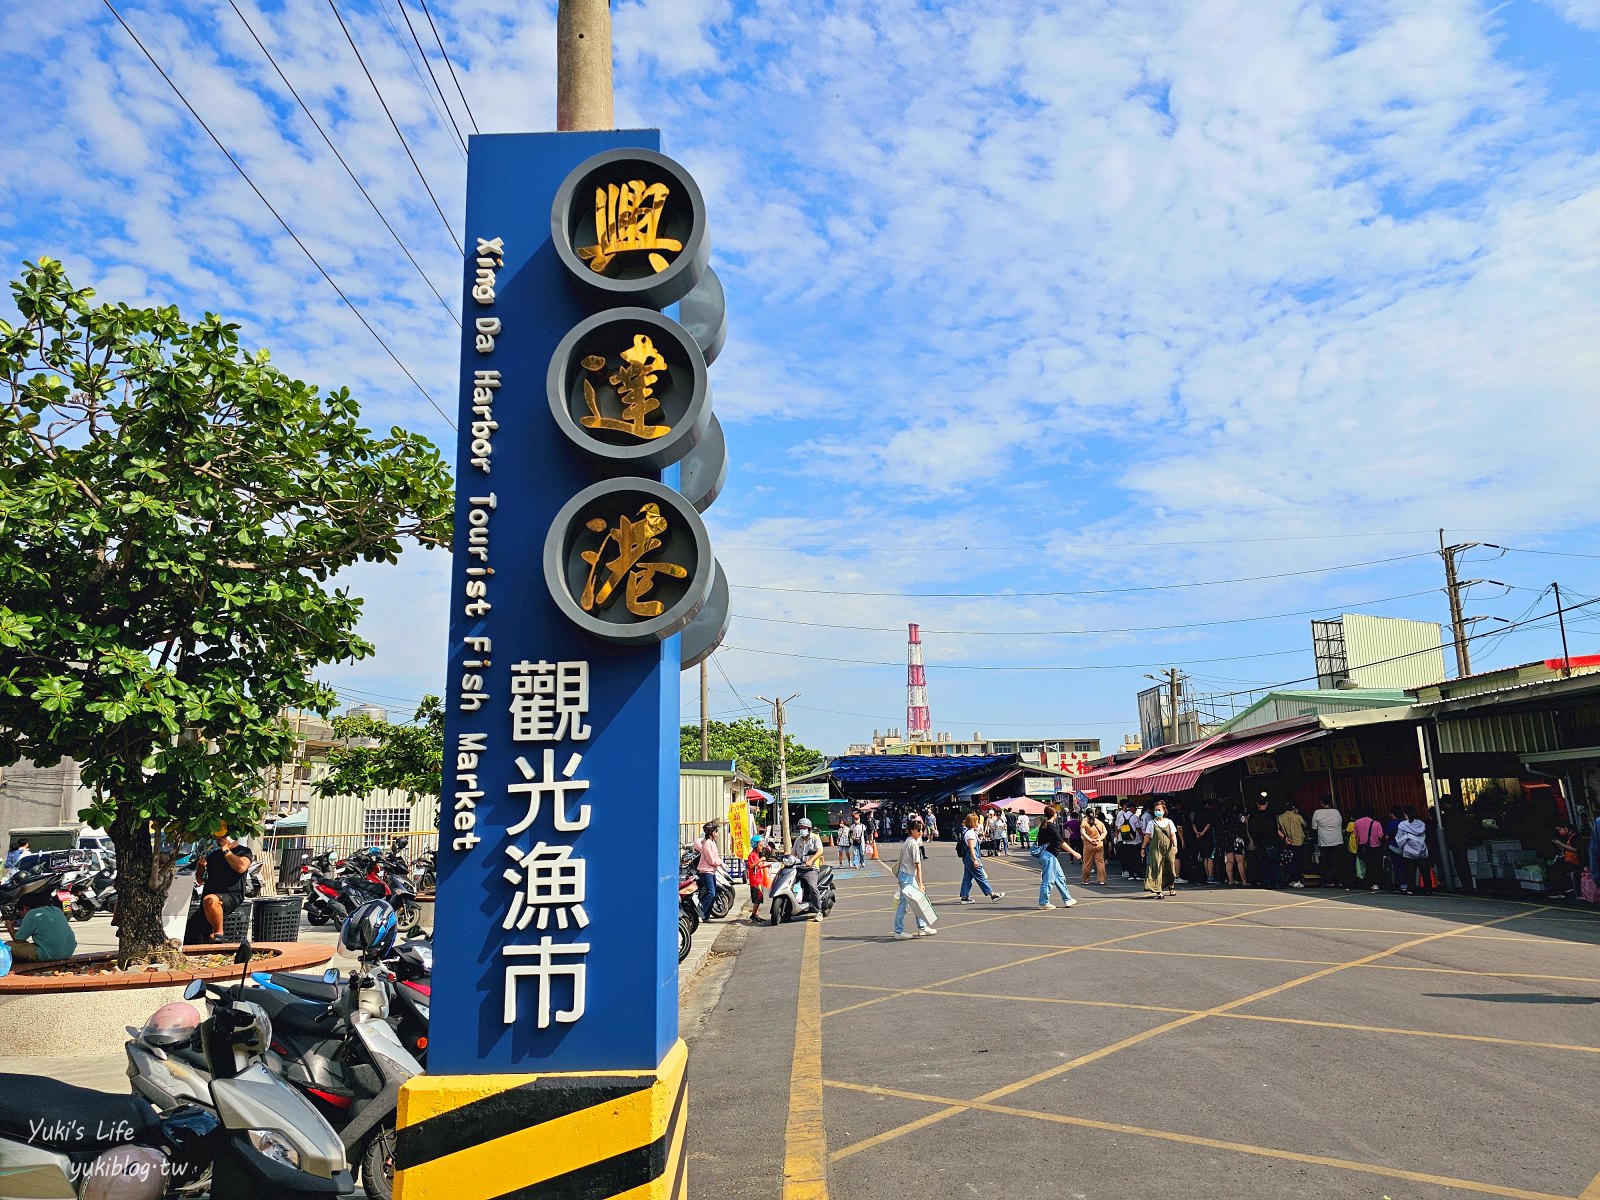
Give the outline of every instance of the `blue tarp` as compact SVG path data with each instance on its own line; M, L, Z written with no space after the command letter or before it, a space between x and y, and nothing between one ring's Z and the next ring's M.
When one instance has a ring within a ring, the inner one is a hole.
M829 767L833 784L849 799L920 803L956 793L965 786L991 778L1022 765L1018 755L977 756L930 756L906 754L890 755L845 756L831 760Z

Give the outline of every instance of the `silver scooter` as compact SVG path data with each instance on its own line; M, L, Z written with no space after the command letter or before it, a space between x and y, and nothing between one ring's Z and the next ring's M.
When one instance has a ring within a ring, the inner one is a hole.
M184 991L188 1003L212 993L209 1015L202 1019L192 1003L165 1005L126 1043L127 1071L136 1095L163 1111L201 1107L214 1114L221 1127L209 1177L184 1194L208 1188L213 1200L285 1200L354 1194L354 1183L339 1136L309 1102L263 1065L273 1036L268 1013L244 997L244 988L219 988L196 979ZM180 1055L183 1047L198 1044L204 1069ZM248 974L250 946L242 943L235 958Z

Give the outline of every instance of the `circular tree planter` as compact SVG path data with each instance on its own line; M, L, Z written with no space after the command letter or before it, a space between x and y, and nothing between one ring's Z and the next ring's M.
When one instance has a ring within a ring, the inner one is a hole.
M16 964L9 975L0 978L0 1058L16 1055L74 1056L103 1053L125 1042L127 1026L140 1026L155 1008L182 998L184 987L192 980L238 979L242 967L231 963L180 970L115 970L115 953L82 954L59 962ZM321 966L333 957L333 947L307 943L256 943L251 971L296 971ZM231 957L236 945L186 946L186 954Z

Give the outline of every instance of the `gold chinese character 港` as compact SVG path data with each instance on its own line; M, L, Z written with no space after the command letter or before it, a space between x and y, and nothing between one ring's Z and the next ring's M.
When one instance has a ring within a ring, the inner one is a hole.
M657 504L652 502L641 507L637 521L622 515L615 527L609 529L605 519L594 517L586 523L587 530L605 535L597 549L581 552L581 558L591 569L579 604L586 613L604 607L612 600L617 585L626 577L625 600L629 614L640 617L657 617L666 610L660 601L644 599L654 586L658 573L680 579L688 578L684 567L668 562L643 562L644 556L662 547L661 535L667 531L668 525ZM597 579L607 547L614 545L616 556L604 564L605 578L597 585Z
M596 245L577 248L577 253L594 272L603 274L618 253L647 252L650 265L656 273L666 270L670 262L658 251L682 251L682 242L660 236L658 230L669 188L663 183L645 184L641 179L612 185L595 189L595 209Z
M622 406L622 418L608 417L601 414L595 389L588 377L582 380L583 392L589 413L579 419L586 428L616 431L647 440L659 438L672 431L670 426L647 423L649 416L661 407L654 395L653 386L668 368L666 362L647 335L634 335L633 345L621 353L622 364L607 380L615 390ZM591 373L604 371L607 359L599 355L587 355L582 360L583 369Z

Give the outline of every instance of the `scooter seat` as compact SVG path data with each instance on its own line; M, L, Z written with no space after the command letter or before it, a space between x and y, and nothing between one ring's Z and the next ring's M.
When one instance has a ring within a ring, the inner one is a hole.
M340 998L343 987L342 983L325 983L320 975L315 975L281 972L270 975L271 982L281 986L294 995L305 999L319 1001L325 1004L332 1003Z
M0 1135L39 1148L67 1153L88 1153L130 1143L160 1125L150 1105L130 1094L111 1094L66 1083L47 1077L0 1073Z

